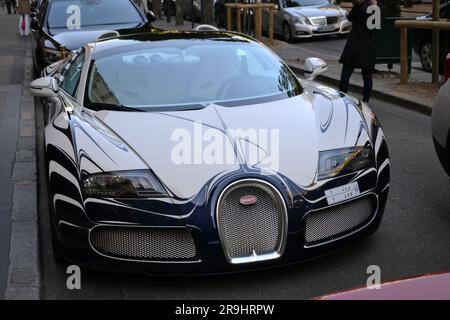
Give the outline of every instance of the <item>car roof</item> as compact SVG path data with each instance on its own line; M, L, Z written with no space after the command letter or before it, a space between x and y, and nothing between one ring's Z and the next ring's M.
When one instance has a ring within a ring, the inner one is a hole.
M251 37L247 35L234 32L224 31L166 31L155 29L151 32L135 34L123 35L99 40L93 44L93 56L94 58L99 55L108 55L108 51L113 51L120 50L120 48L130 47L131 45L138 50L155 42L174 40L190 40L194 41L201 40L210 40L216 42L222 41L225 42L257 43L257 41Z

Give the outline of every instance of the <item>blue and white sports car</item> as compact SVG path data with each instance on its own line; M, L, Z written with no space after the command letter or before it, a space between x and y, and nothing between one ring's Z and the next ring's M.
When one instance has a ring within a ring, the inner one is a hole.
M384 134L373 112L357 99L306 79L299 79L272 51L253 39L238 33L213 31L191 31L187 32L160 32L113 37L88 44L68 58L45 68L43 77L32 82L30 91L46 100L45 147L54 254L84 266L98 269L150 273L222 273L270 267L311 259L331 252L375 231L381 222L389 187L389 159ZM317 58L306 61L312 77L326 68Z

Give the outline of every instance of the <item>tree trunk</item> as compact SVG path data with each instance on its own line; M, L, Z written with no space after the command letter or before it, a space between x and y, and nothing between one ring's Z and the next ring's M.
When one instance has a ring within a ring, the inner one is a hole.
M155 0L157 1L152 1L152 11L154 12L156 19L160 20L161 18L162 20L162 10L161 1Z
M213 5L213 0L201 0L201 11L202 23L205 24L213 24L214 19L213 18L213 9L214 3Z
M179 0L175 2L176 6L176 25L183 25L184 20L184 16L183 7L180 0ZM182 0L184 1L186 0Z

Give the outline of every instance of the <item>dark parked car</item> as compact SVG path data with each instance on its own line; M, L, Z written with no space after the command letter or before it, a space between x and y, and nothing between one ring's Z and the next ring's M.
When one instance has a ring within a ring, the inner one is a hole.
M105 33L116 31L120 34L128 34L142 32L149 32L153 30L150 23L152 16L151 11L146 15L130 0L117 0L113 1L97 0L42 0L34 15L31 25L33 33L33 54L35 71L39 71L46 66L61 59L65 52L75 50ZM79 27L76 23L77 6L80 14Z
M419 55L422 66L424 70L430 72L432 68L432 62L431 58L432 54L432 34L431 30L420 29L416 29L414 32L414 42L413 47L415 52ZM440 17L443 19L450 19L450 0L441 5L440 10ZM441 39L450 39L450 32L441 30L440 33ZM429 13L428 15L417 17L418 20L432 20L432 13Z

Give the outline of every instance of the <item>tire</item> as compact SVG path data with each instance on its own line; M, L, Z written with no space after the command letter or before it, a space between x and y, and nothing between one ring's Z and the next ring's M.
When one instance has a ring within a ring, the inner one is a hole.
M292 34L291 30L289 26L285 21L283 24L282 31L283 35L283 39L287 42L291 42L293 41Z
M430 72L432 71L432 47L430 42L429 41L425 41L420 47L420 59L422 67L425 71Z

